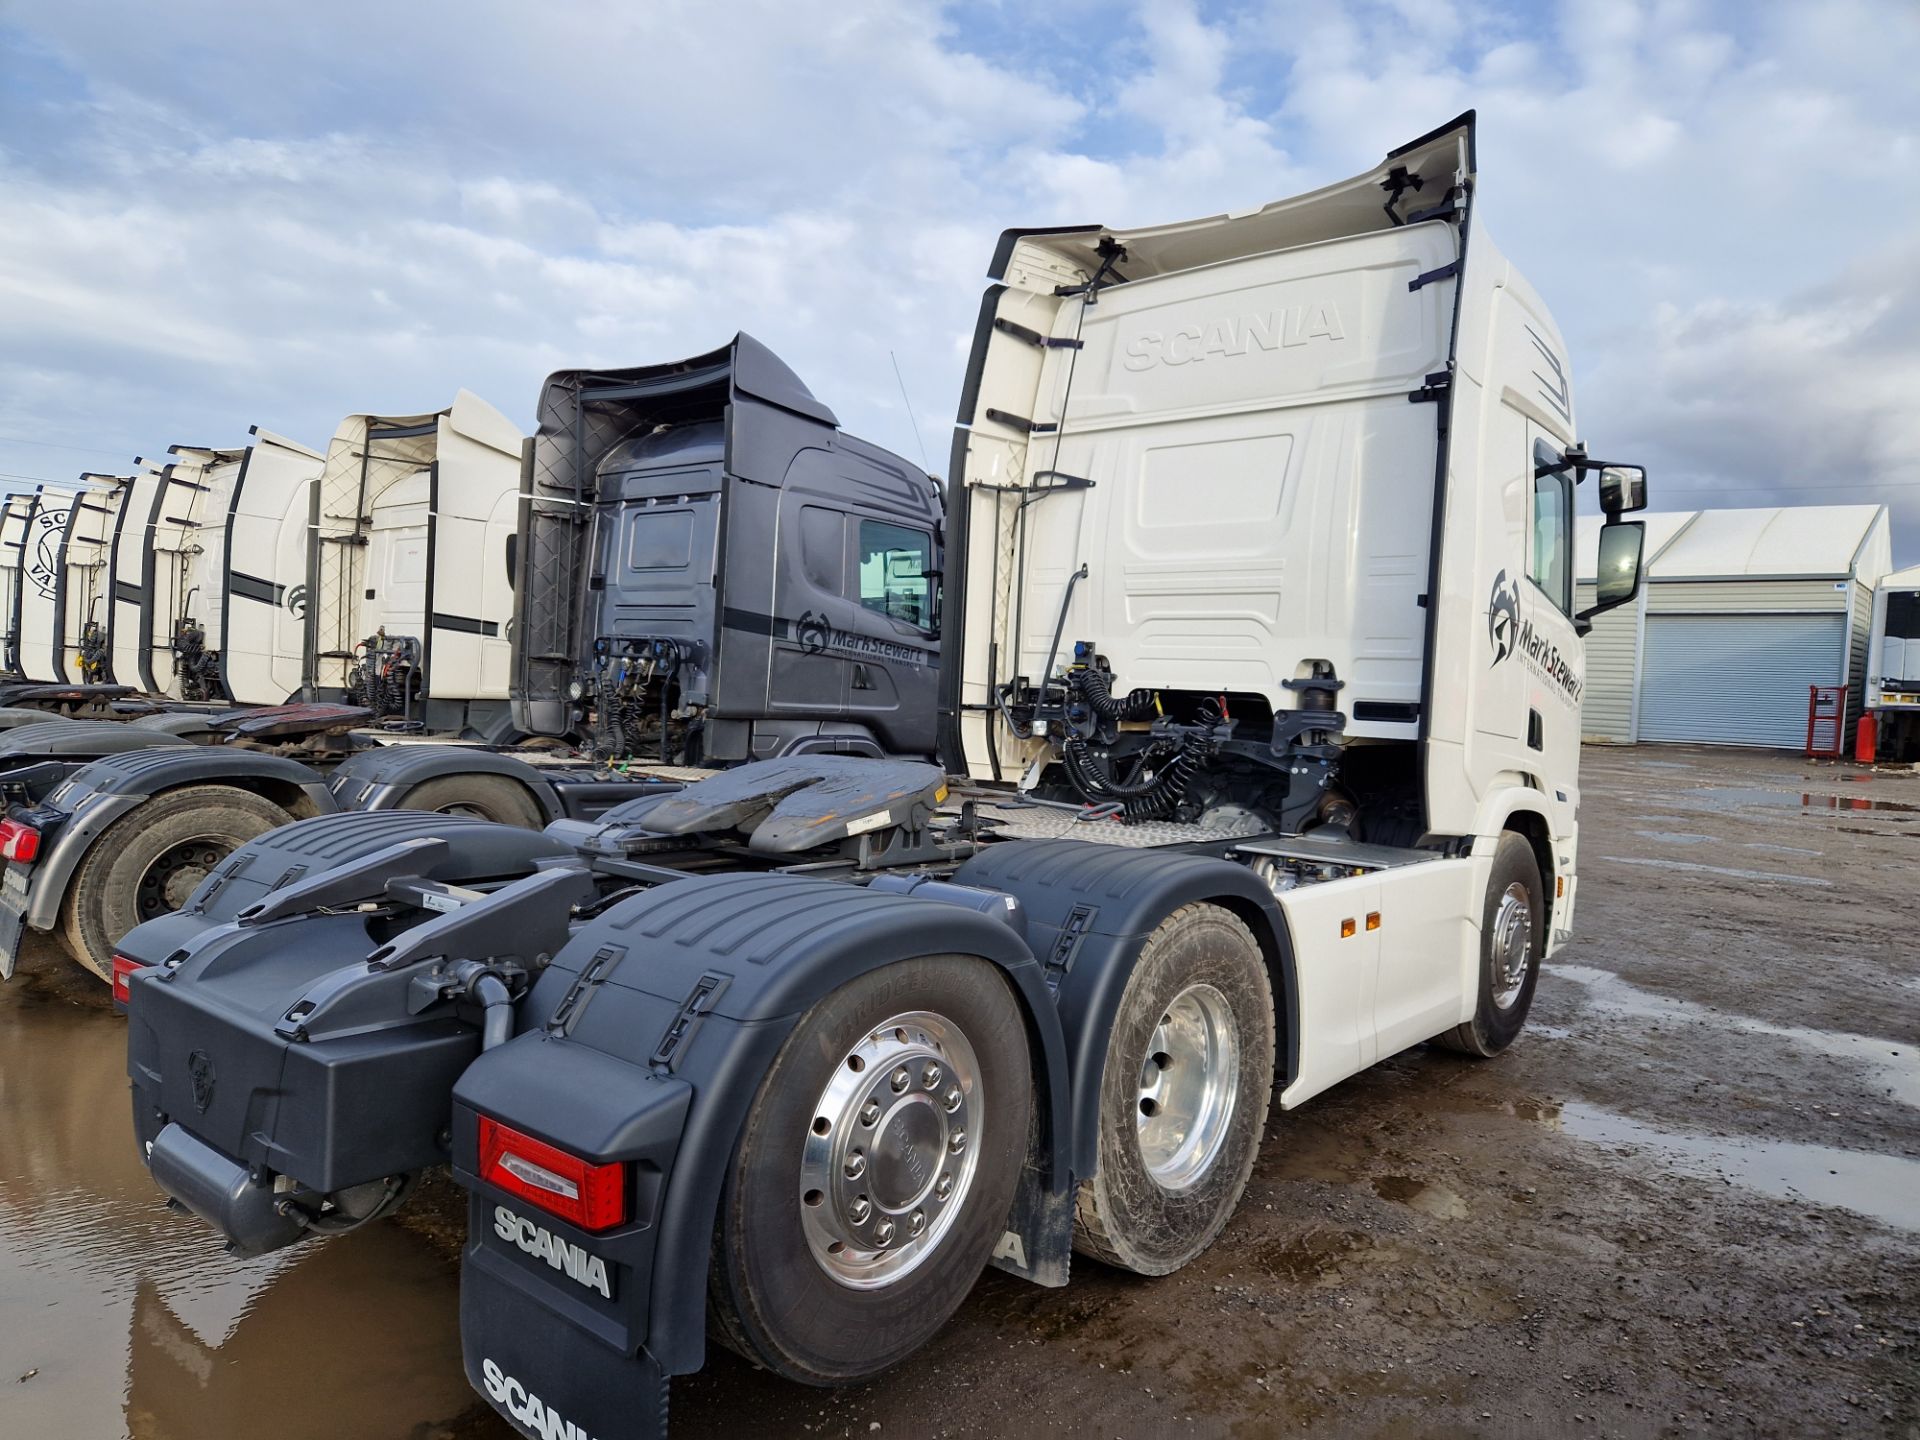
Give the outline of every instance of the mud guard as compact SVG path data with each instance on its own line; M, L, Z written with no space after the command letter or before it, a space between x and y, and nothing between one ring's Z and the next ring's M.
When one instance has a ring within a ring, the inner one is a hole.
M1101 1082L1107 1044L1125 986L1148 936L1167 916L1184 905L1206 901L1224 904L1249 924L1266 955L1274 983L1281 1086L1292 1080L1298 1061L1297 994L1293 955L1283 915L1268 888L1248 868L1227 860L1161 848L1131 849L1088 842L1048 840L996 843L966 862L954 875L954 882L1013 895L1025 910L1030 945L1043 966L1046 985L1055 998L1068 1050L1071 1081L1070 1153L1075 1176L1086 1179L1096 1170Z
M33 867L25 920L36 929L49 930L56 922L69 882L95 840L116 821L159 792L197 783L243 784L249 780L265 780L298 787L317 811L329 812L337 808L322 776L312 768L283 757L193 745L149 730L149 747L99 758L76 771L58 793L57 807L69 817L59 828L50 847Z
M520 1035L476 1060L455 1088L455 1175L475 1195L465 1275L521 1289L524 1303L462 1313L470 1374L508 1345L531 1366L564 1353L566 1365L516 1377L550 1408L590 1429L604 1417L629 1417L652 1376L694 1372L704 1362L706 1290L713 1229L724 1179L752 1100L781 1045L812 1003L861 974L932 952L974 954L1002 968L1027 1018L1040 1104L1029 1167L1046 1199L1071 1218L1072 1178L1067 1152L1067 1055L1040 967L1012 926L970 906L798 876L730 875L673 881L616 906L578 929L522 1006ZM545 1215L537 1223L568 1242L604 1258L619 1278L609 1298L585 1290L492 1238L494 1206L518 1215L526 1204L485 1184L477 1174L477 1127L483 1113L592 1161L638 1162L642 1216L611 1234L587 1235ZM622 1399L600 1393L611 1346L618 1355ZM684 1094L684 1126L668 1140L661 1128ZM590 1362L578 1355L589 1335L601 1349Z
M490 774L517 780L529 790L547 823L562 817L566 813L553 787L532 765L517 757L471 746L410 743L377 747L352 756L332 772L329 783L338 806L341 810L378 811L402 808L406 792L428 781L451 775Z

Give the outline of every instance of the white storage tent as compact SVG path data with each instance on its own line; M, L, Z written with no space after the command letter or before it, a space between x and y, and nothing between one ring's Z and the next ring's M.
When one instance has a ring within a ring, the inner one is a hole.
M1886 507L1865 505L1715 510L1649 515L1644 585L1639 601L1600 618L1588 640L1588 675L1583 700L1583 729L1588 739L1619 742L1674 741L1795 748L1804 743L1810 685L1839 683L1849 687L1847 734L1859 713L1874 584L1892 565ZM1590 603L1598 519L1583 520L1579 540L1581 604Z

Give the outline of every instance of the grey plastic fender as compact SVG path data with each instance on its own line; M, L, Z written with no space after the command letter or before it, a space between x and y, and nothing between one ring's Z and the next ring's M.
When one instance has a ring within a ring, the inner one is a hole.
M1096 1169L1101 1081L1108 1041L1127 980L1149 935L1167 916L1184 905L1206 901L1224 904L1247 922L1266 954L1273 979L1278 1027L1278 1084L1288 1083L1297 1069L1298 1041L1294 959L1285 920L1267 887L1248 868L1228 860L1165 849L1131 849L1077 841L1002 842L986 847L956 871L953 882L1014 895L1025 909L1030 943L1055 994L1069 1056L1072 1081L1071 1155L1076 1176L1089 1177Z
M671 881L614 907L578 928L521 1007L521 1034L477 1059L455 1086L454 1165L479 1207L496 1203L477 1177L477 1115L481 1112L588 1158L635 1159L634 1135L648 1134L643 1160L662 1179L652 1223L590 1240L595 1251L622 1265L634 1281L609 1302L569 1294L563 1311L572 1323L631 1354L646 1352L668 1374L692 1372L704 1361L706 1288L712 1232L723 1181L749 1107L778 1050L811 1004L862 974L901 960L939 953L974 954L1000 967L1016 992L1028 1024L1040 1125L1030 1160L1051 1196L1069 1206L1073 1179L1065 1147L1067 1054L1039 964L1011 926L980 911L909 894L887 893L810 877L737 874ZM652 1121L683 1106L686 1118L663 1138Z
M52 844L32 868L26 914L27 924L44 931L56 923L68 883L96 839L112 824L160 792L198 783L241 783L248 779L262 779L297 785L317 811L330 812L337 808L321 774L291 759L243 750L228 750L194 745L148 730L149 747L104 757L81 767L52 795L49 804L70 817L56 830ZM106 722L70 722L104 724L121 731L131 728ZM50 725L15 732L22 736Z
M41 724L17 726L0 735L0 768L26 760L49 757L90 759L145 749L191 747L192 741L163 731L119 721L54 719Z
M490 774L512 778L526 786L549 823L565 813L552 785L531 765L517 757L471 746L410 743L377 747L352 756L332 772L330 783L339 809L375 811L402 808L406 792L427 781L451 775Z

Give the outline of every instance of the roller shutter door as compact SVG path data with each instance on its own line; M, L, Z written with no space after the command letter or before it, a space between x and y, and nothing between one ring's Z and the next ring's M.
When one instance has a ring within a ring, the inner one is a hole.
M1647 619L1640 699L1639 740L1799 748L1805 744L1810 685L1839 683L1846 632L1845 613L1826 615L1652 615Z

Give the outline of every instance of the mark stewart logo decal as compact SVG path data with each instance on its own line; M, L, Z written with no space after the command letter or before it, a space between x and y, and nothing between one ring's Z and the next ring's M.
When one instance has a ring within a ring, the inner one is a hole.
M305 584L297 584L286 591L284 599L285 608L293 616L300 617L305 615L307 590Z
M1497 665L1513 652L1517 632L1519 628L1519 595L1517 582L1510 581L1504 568L1495 579L1491 595L1488 622L1490 640L1494 650L1493 664Z
M1489 598L1488 632L1493 654L1490 668L1497 666L1510 655L1518 654L1524 664L1540 678L1552 684L1569 704L1579 705L1583 682L1572 666L1570 657L1562 654L1556 642L1520 614L1520 585L1503 569L1495 578Z
M827 616L810 611L803 613L793 625L794 638L804 652L811 655L821 654L827 649L832 637L832 628Z

